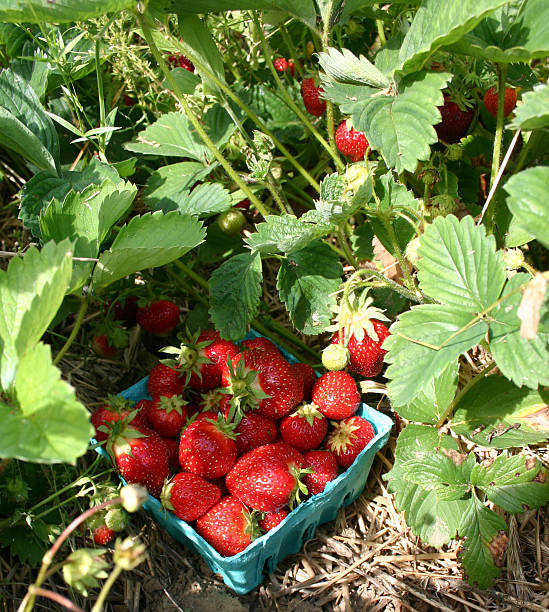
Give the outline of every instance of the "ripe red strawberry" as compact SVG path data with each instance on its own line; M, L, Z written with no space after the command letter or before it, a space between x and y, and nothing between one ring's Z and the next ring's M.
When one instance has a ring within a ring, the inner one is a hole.
M138 297L134 295L131 295L117 299L112 305L109 305L109 308L112 312L115 320L122 321L130 326L134 325L136 322L136 315L138 307Z
M148 399L141 399L133 405L132 410L138 411L135 419L140 423L148 427L149 425L148 413L151 407L153 402Z
M315 85L315 78L304 78L301 83L301 93L306 110L311 115L319 117L323 115L326 109L326 101L319 96L324 91L322 87Z
M173 471L180 471L179 456L179 446L180 442L179 439L162 437L162 440L167 449L169 468Z
M335 424L333 429L328 435L326 446L334 456L338 464L344 468L348 468L354 461L358 455L369 443L374 438L375 434L374 428L370 422L358 416L352 416Z
M226 477L226 484L230 493L244 502L248 507L266 512L274 512L287 505L292 509L300 500L300 493L308 493L300 479L303 473L301 469L303 458L300 452L283 442L277 442L255 448L240 457Z
M314 495L323 492L327 484L339 476L339 467L334 455L330 452L325 450L312 450L304 453L304 467L312 470L312 472L304 476L304 484L306 485L310 495Z
M245 505L235 497L227 496L222 499L196 521L196 531L220 554L227 557L235 555L243 551L255 539L261 535L256 523L256 518L250 514Z
M349 157L352 162L363 160L367 150L369 153L369 143L364 132L355 130L350 119L348 119L341 122L338 127L335 134L335 141L337 149L343 154Z
M106 334L95 334L92 339L92 348L97 355L104 358L112 358L118 355L119 349L112 345L111 344L109 339Z
M121 427L114 426L112 436L107 443L107 449L119 474L129 483L144 485L152 495L156 496L160 494L164 481L169 476L168 451L160 436L152 429L134 424L128 425L121 422Z
M170 438L178 438L187 418L187 412L186 403L181 395L172 395L170 396L161 396L155 399L148 411L148 417L149 425L158 433L163 437Z
M175 302L165 299L154 301L147 305L139 307L136 314L137 323L146 331L154 335L165 336L174 330L178 323L180 314L179 307Z
M310 364L304 363L293 363L290 367L296 377L303 385L303 401L310 402L312 390L317 378L314 368Z
M320 412L327 418L338 420L349 417L355 413L360 404L360 394L355 381L349 373L342 371L335 371L331 372L327 372L317 379L312 392L312 402L317 405Z
M254 349L254 348L280 355L280 352L277 347L272 341L265 337L259 336L260 337L251 338L240 342L241 347L247 349Z
M114 531L105 525L100 525L93 530L92 536L95 543L101 546L104 546L112 541L116 535L115 531Z
M497 117L498 103L498 92L496 87L491 87L484 93L483 102L486 109L492 116ZM506 87L504 94L504 117L506 117L513 111L516 106L517 98L517 91L513 88Z
M136 104L137 100L133 97L127 94L123 94L122 101L125 106L130 107Z
M389 335L389 331L382 321L389 321L380 309L372 306L373 299L364 291L358 298L353 293L348 302L341 305L335 324L327 329L335 332L330 342L331 345L340 345L347 348L347 359L349 370L363 377L375 377L381 372L386 351L381 348L384 341ZM339 330L340 324L342 332L340 339Z
M188 472L180 472L164 484L160 498L161 503L164 508L172 512L180 519L188 522L196 520L205 513L221 499L221 493L220 488L198 475Z
M276 58L273 62L274 67L278 72L283 73L289 70L291 76L293 77L294 75L295 68L293 60L288 61L282 57L280 58Z
M237 422L248 407L256 408L260 414L277 420L290 413L302 398L302 388L294 376L290 368L290 364L281 356L268 351L256 348L249 350L245 350L231 358L230 364L223 364L222 383L233 397L231 418L236 415Z
M173 68L180 67L192 73L196 72L195 71L195 67L193 63L183 54L171 54L168 58L168 62Z
M153 399L161 396L182 395L185 384L180 369L170 367L162 363L158 363L151 370L148 377L147 386L149 394Z
M443 106L437 107L441 114L441 122L434 126L436 132L439 140L449 144L459 142L466 133L474 117L474 110L470 109L462 110L457 103L451 100L449 96L445 94Z
M220 415L215 422L207 419L196 420L185 428L181 434L179 453L181 469L195 473L208 479L215 479L227 474L234 464L237 457L237 448L235 440L234 425L227 423Z
M284 507L276 512L269 512L263 513L263 517L258 521L258 525L260 529L264 532L268 532L278 526L288 515L290 511L288 508Z
M254 411L250 411L245 414L235 430L237 435L236 442L239 454L243 454L254 448L270 443L275 442L278 437L278 432L277 425L275 420L260 414Z
M302 404L295 412L281 419L279 427L281 436L284 442L301 451L317 448L323 440L328 430L328 420L319 411L315 404Z
M248 210L250 206L251 203L249 199L247 197L236 204L235 203L235 207L245 210Z
M107 404L95 410L91 416L90 420L95 429L95 438L99 443L107 439L114 423L128 418L131 412L138 410L131 422L140 425L146 425L146 419L145 414L140 411L140 406L131 407L131 402L119 396L109 396L109 400Z
M128 344L128 331L122 328L120 321L115 320L113 313L108 313L102 321L94 326L91 347L98 356L111 359L117 356Z

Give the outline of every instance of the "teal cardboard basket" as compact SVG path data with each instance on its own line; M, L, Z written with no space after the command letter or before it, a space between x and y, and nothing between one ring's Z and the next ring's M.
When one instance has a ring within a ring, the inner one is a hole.
M357 499L363 490L375 455L386 443L393 424L392 419L362 403L356 414L370 421L375 429L376 435L349 468L328 484L323 492L311 497L297 507L276 527L254 541L242 552L230 557L222 556L188 524L162 508L160 502L150 495L144 507L173 538L191 550L201 555L214 573L220 574L226 585L239 594L246 594L262 583L266 573L271 573L284 558L299 551L307 540L312 538L317 526L336 519L339 508L349 505ZM150 397L147 391L147 377L119 394L132 401ZM292 356L282 351L290 362L297 360ZM247 337L257 337L256 332L250 332Z

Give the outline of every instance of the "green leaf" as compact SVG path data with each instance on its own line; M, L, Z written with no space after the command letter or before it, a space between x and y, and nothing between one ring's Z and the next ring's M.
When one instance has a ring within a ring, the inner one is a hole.
M529 444L544 443L549 437L549 390L519 388L501 375L491 375L481 380L459 399L454 409L454 413L450 426L455 433L466 436L481 447L501 448L521 447Z
M416 396L409 404L401 406L395 406L395 410L401 417L413 422L436 424L454 399L457 388L458 380L458 361L456 360L448 365L436 378L433 378L426 383Z
M447 73L427 72L418 72L403 78L398 85L398 93L394 95L382 94L371 96L368 100L355 103L352 112L354 128L364 132L372 149L380 151L388 167L394 168L399 174L406 170L414 173L418 160L427 160L430 156L430 145L438 140L433 126L441 121L439 108L443 103L443 96L441 90L446 84L451 76Z
M506 511L512 513L520 513L530 509L543 507L549 500L549 475L547 469L543 468L541 463L533 458L527 458L521 455L509 456L501 454L491 463L476 465L471 477L472 484L483 491L489 500Z
M195 187L189 195L178 206L179 212L200 218L205 218L222 212L231 208L232 202L229 191L223 187L218 183L205 183Z
M146 205L152 210L162 210L166 212L179 209L181 204L187 197L195 183L201 181L212 171L212 167L206 166L197 162L181 162L160 167L151 174L144 189L143 198Z
M22 124L40 141L54 163L52 169L51 164L38 166L42 169L48 169L56 173L59 165L59 141L53 123L43 108L33 88L18 75L9 69L4 69L0 74L0 105L17 120ZM30 159L37 154L40 158L44 157L44 152L37 153L34 146L24 156ZM30 144L30 140L26 134L25 142L20 142L20 148ZM9 125L13 128L12 121ZM3 112L3 116L7 113Z
M25 57L35 57L36 60L15 58L10 65L10 69L19 76L32 87L38 99L42 100L46 92L46 88L49 75L53 69L51 64L47 61L47 57L45 53L31 41L26 41L21 51L21 55Z
M102 252L95 269L92 282L95 288L104 287L121 278L138 271L161 266L179 258L202 242L206 233L202 224L193 218L174 211L164 214L159 211L134 217L120 230L110 249Z
M460 559L467 574L468 579L471 584L478 584L479 588L485 589L491 586L500 573L500 569L494 564L494 557L499 557L497 543L505 544L506 540L501 538L500 532L507 532L507 524L500 516L485 506L477 497L473 496L463 511L459 527L459 536L465 538L463 550L460 555Z
M406 521L415 535L419 536L422 540L432 546L439 547L447 543L456 536L461 515L468 505L468 500L456 499L446 500L437 498L436 491L425 488L420 484L416 484L400 476L398 471L401 465L426 454L434 454L437 447L458 452L457 443L449 436L440 436L438 430L433 427L417 425L409 425L401 431L397 441L394 468L384 476L388 483L388 491L395 494L395 505L398 510L404 512Z
M111 228L130 208L138 190L134 185L122 181L117 185L108 180L99 186L92 185L80 192L71 190L62 202L54 199L46 209L40 214L40 225L43 241L53 240L59 242L66 237L74 241L78 240L78 247L73 254L82 257L96 257L100 246L107 236Z
M229 258L213 272L209 280L210 294L210 314L212 322L223 338L236 341L244 337L249 328L251 321L256 314L258 309L262 292L262 274L261 259L259 253L242 253Z
M460 354L475 346L484 336L488 328L487 324L482 320L472 323L474 316L459 307L434 304L426 304L413 307L399 316L398 320L391 328L391 335L384 341L384 349L389 350L384 360L390 364L385 374L390 381L387 386L391 402L396 406L408 405L422 390L425 385L442 373L447 366L458 358ZM421 344L426 342L429 346Z
M438 217L433 224L427 226L420 240L418 268L418 279L422 290L428 295L441 302L458 307L470 313L481 312L491 305L498 299L505 281L505 271L501 252L497 252L494 236L486 236L484 226L475 227L472 216L466 216L460 221L453 214L445 217Z
M320 334L330 325L336 300L334 294L340 286L343 269L337 256L327 244L317 241L300 250L292 252L282 263L278 273L277 284L281 299L284 303L289 313L293 324L300 331L306 334Z
M177 67L170 71L171 75L177 84L182 93L187 94L194 94L196 87L200 82L200 78L195 74L181 67ZM173 89L166 78L161 85L167 89Z
M536 58L546 58L549 53L549 44L546 25L549 18L549 7L545 0L528 0L519 2L508 2L506 6L484 20L472 31L451 48L454 52L465 54L495 63L523 62L527 63Z
M72 266L72 245L67 239L57 245L52 242L47 243L40 252L34 247L30 247L23 258L15 257L10 261L7 271L0 270L0 371L1 387L8 392L15 381L18 359L40 340L62 303L71 276Z
M541 129L549 127L549 83L540 83L530 92L525 92L522 98L522 104L516 108L514 117L509 125L509 129L520 129L524 131L537 129Z
M312 242L328 233L331 229L331 225L311 223L306 223L292 215L285 214L283 215L268 215L263 222L256 225L256 232L250 235L245 241L252 250L267 254L280 252L288 254L300 250Z
M179 34L181 39L185 45L190 47L193 55L224 83L225 81L224 66L223 59L209 29L204 20L195 15L180 15L178 21ZM211 80L201 73L201 69L197 66L196 69L201 76L204 83L206 93L210 93L214 94L219 92L218 86Z
M350 240L354 255L360 260L372 260L374 257L373 243L374 233L371 222L367 221L355 227L351 236L350 235Z
M88 0L84 3L79 0L63 0L55 2L48 0L0 0L0 21L14 23L37 23L41 22L56 23L79 21L102 16L109 12L127 10L131 9L135 3L129 0Z
M326 52L320 52L318 55L319 62L323 70L329 77L338 82L355 84L366 85L380 89L387 87L391 81L382 73L365 57L361 55L357 58L352 52L347 49L338 50L330 46Z
M25 461L45 463L55 463L62 462L75 464L77 458L86 452L93 429L89 421L89 412L75 397L74 389L67 383L61 379L60 371L52 364L50 346L39 343L27 350L20 359L15 384L17 407L0 405L0 427L2 431L2 442L0 446L0 456L4 458L15 458Z
M371 195L371 179L367 178L368 186L362 185L360 189L362 193L355 198L350 199L346 193L346 186L344 177L334 173L326 176L321 182L320 187L320 196L319 200L315 201L315 207L323 224L332 224L339 225L356 212L362 205L362 196L369 191ZM305 219L309 219L311 215L307 215Z
M504 189L508 193L507 204L511 212L515 215L518 225L538 240L549 249L549 166L539 166L524 170L513 176L506 182Z
M388 74L397 71L402 71L409 73L420 70L433 53L442 46L446 46L456 42L472 29L487 15L502 5L506 4L510 0L464 0L448 3L441 11L440 0L424 0L418 9L410 28L404 38L398 54L392 58L392 64L383 66Z
M490 323L489 340L491 353L501 373L512 381L519 387L525 385L535 390L540 385L549 385L549 330L542 324L538 327L538 332L535 338L531 340L522 338L520 334L521 321L516 313L522 298L522 293L519 289L531 280L530 274L520 273L512 277L507 283L502 293L503 297L515 291L513 295L500 303L490 314L493 319ZM544 310L547 311L547 303Z

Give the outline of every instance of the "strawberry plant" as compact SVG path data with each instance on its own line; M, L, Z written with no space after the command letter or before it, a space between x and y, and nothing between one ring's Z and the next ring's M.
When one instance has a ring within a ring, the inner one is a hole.
M470 582L489 588L500 572L509 516L544 506L549 499L548 471L530 450L549 438L549 303L548 290L549 206L547 42L547 0L462 0L441 12L439 0L381 3L301 0L297 2L219 0L203 3L92 1L0 0L0 145L12 178L21 177L12 203L28 244L3 253L12 260L0 270L0 468L12 462L73 463L88 451L93 425L118 433L108 442L116 468L132 481L147 482L158 495L169 472L167 446L138 419L127 425L123 411L98 413L99 426L62 375L61 363L75 346L85 346L110 359L121 359L130 328L163 357L149 375L148 388L156 406L192 387L194 395L223 386L222 393L209 399L244 431L257 414L263 417L262 441L274 442L270 422L296 419L301 401L312 402L327 419L352 419L359 402L379 392L402 425L393 466L383 477L414 534L435 548L461 539L460 560ZM255 534L255 517L243 514L239 500L213 502L198 529L209 538L219 517L239 529L228 551L242 550ZM299 472L306 463L302 457L260 461L278 472L287 487L265 513L282 509L300 489ZM293 353L327 369L317 381L305 364L297 371L264 342L235 347L251 327L274 338ZM228 457L218 474L234 471L238 442L206 419L198 419L184 431L223 438ZM95 332L87 317L93 310L122 322L124 339L111 340L102 326ZM337 456L345 454L358 423L329 432ZM154 445L155 469L138 464L141 448ZM312 482L321 491L334 469L329 466ZM25 488L13 481L8 490L24 502ZM241 446L251 453L260 445L252 440ZM150 311L167 302L167 316ZM280 305L286 325L271 314ZM146 286L149 304L135 290ZM192 334L180 334L183 317ZM187 412L172 405L165 415ZM273 7L284 17L273 24ZM330 461L316 456L310 465Z

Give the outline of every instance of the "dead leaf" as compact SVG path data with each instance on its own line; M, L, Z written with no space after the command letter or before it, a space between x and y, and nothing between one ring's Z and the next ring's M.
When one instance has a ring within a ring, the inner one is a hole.
M540 312L544 299L548 281L542 274L537 274L527 285L524 291L517 313L518 316L521 321L520 334L521 338L532 340L536 337L540 319Z

